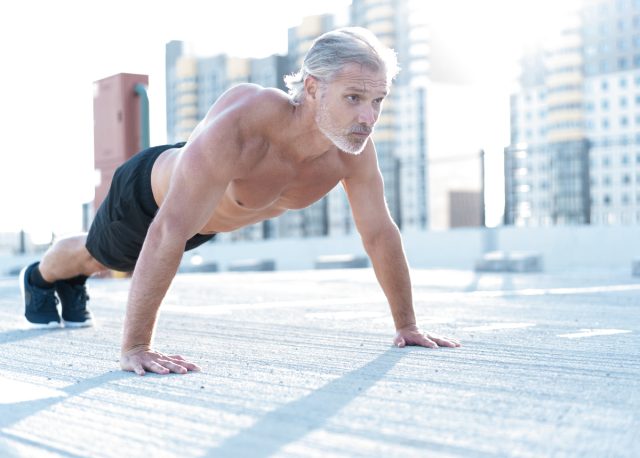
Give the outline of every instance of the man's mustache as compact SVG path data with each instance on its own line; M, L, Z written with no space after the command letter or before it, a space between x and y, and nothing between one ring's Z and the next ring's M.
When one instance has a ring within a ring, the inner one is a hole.
M369 135L370 134L371 134L373 129L367 126L358 125L351 127L350 133L365 134Z

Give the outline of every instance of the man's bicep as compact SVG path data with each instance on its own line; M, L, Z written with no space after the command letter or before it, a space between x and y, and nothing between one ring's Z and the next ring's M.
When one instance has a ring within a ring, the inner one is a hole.
M365 238L374 236L376 232L384 229L393 223L386 202L384 194L384 185L382 176L377 166L365 174L358 176L351 177L343 179L343 185L347 194L356 226L362 237Z

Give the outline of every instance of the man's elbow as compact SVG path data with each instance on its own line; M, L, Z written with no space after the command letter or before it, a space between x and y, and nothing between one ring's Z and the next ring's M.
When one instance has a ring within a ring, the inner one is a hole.
M362 234L362 240L364 248L367 253L370 253L380 246L384 246L393 245L401 241L400 232L398 228L395 224L390 224L371 233Z
M146 239L151 243L156 245L175 244L184 244L189 237L188 236L185 230L179 222L174 222L168 219L162 219L156 218L151 224L147 232Z

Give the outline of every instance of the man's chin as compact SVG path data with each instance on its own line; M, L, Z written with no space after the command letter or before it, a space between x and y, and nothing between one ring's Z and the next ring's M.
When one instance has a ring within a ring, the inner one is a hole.
M358 143L350 142L348 146L344 147L346 145L339 146L341 145L336 145L340 151L349 154L354 155L358 155L362 153L368 141L368 137L362 141Z
M340 149L340 151L346 154L355 155L360 155L364 149L364 144L362 147L356 150L352 150Z

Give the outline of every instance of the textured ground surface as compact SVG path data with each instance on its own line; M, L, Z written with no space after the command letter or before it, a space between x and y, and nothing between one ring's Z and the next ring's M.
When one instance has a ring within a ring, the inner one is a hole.
M417 315L423 328L461 339L464 346L458 349L391 348L392 324L386 303L370 270L178 275L164 303L155 340L158 350L186 355L204 367L203 373L141 377L118 371L117 358L128 280L90 280L91 304L99 326L85 330L20 331L22 307L15 278L0 278L0 456L186 456L399 456L549 456L640 457L640 280L625 272L479 276L461 271L413 271Z

